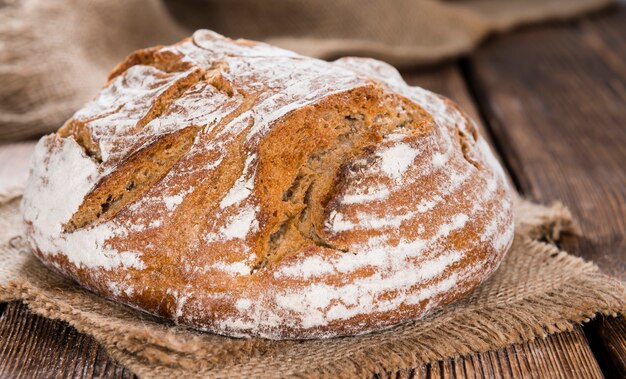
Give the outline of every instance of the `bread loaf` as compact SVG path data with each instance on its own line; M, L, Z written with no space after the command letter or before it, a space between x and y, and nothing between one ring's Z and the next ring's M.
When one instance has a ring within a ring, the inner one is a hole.
M99 294L184 325L231 336L257 336L276 339L329 337L367 332L425 316L432 309L465 296L494 272L513 239L512 198L501 168L469 117L449 100L420 88L408 86L393 67L371 59L345 58L329 63L247 40L232 40L203 29L179 44L136 51L114 69L101 92L57 131L39 140L22 206L28 240L38 257L49 266Z

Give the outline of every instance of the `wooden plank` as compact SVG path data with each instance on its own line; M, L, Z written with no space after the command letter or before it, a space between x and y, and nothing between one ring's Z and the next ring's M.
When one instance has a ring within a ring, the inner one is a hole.
M64 322L51 320L32 314L23 304L15 302L7 304L5 310L0 317L0 377L23 378L43 377L110 378L130 378L134 377L131 372L111 360L104 349L91 337L77 332L74 328Z
M589 347L581 329L577 328L574 333L562 333L545 339L541 339L529 343L513 345L497 351L478 354L461 359L449 359L431 367L430 372L430 378L442 377L447 378L455 378L459 377L474 378L496 377L505 378L528 378L532 377L549 378L603 378L602 373Z
M573 333L563 333L544 339L522 344L516 344L500 350L464 357L452 358L432 364L425 365L418 369L405 370L379 377L390 379L473 378L603 378L602 372L585 338L581 328L577 327Z
M626 64L626 8L618 7L609 12L571 24L547 26L526 30L492 42L483 48L468 61L467 76L504 159L512 170L521 192L544 204L559 199L570 209L581 224L584 236L565 236L560 244L567 251L593 261L606 273L626 279ZM610 367L605 365L605 373L626 372L625 343L619 336L626 328L624 317L594 324L590 331L597 334L602 348L596 351L599 355L611 352Z
M611 377L620 378L626 378L626 365L623 363L626 362L626 323L623 319L619 319L611 317L599 317L591 326L591 330L587 333L590 338L592 346L597 352L598 360L604 372L609 373Z

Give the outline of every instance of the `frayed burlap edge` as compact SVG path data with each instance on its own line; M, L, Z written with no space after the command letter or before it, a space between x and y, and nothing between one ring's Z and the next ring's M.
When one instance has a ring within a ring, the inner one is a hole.
M374 373L392 372L449 357L493 350L515 343L529 341L555 332L571 330L576 324L590 320L597 314L616 315L625 311L626 290L620 281L602 274L595 265L561 251L554 245L537 240L557 240L561 232L579 231L568 210L559 203L547 208L518 199L516 203L516 235L513 247L497 273L466 299L440 310L423 320L407 323L388 330L361 336L327 340L293 341L242 340L201 333L168 324L148 315L104 300L80 288L44 267L34 258L21 238L13 238L0 246L0 275L4 278L0 285L0 300L22 300L36 313L47 317L65 320L82 332L92 335L105 346L111 356L140 376L161 377L182 374L192 377L252 376L256 377L313 376L370 376ZM0 228L5 231L19 221L17 199L0 208Z

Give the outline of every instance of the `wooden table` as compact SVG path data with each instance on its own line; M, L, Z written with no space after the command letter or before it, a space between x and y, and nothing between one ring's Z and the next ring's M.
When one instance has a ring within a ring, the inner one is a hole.
M531 27L506 35L492 38L470 57L430 69L404 73L407 81L446 95L471 112L481 124L507 169L514 184L523 195L542 203L560 200L567 205L578 219L584 231L584 237L566 236L560 245L571 253L594 261L607 273L626 279L626 7L617 7L579 20L554 25ZM400 373L388 373L380 377L443 378L470 377L556 377L570 378L626 377L626 322L620 317L598 319L575 330L528 343L513 345L500 350L430 364ZM49 320L31 313L20 303L0 304L0 377L133 377L130 372L111 360L94 339L77 331L64 322ZM21 174L33 143L0 146L0 183L8 183Z

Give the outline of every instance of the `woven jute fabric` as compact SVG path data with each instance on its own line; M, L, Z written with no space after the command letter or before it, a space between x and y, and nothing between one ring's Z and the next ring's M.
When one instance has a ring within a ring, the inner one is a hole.
M39 135L55 130L77 109L96 94L111 69L132 50L157 44L167 44L182 38L196 28L213 29L227 36L263 40L307 55L324 58L333 58L346 55L368 56L381 59L397 66L415 66L432 63L470 51L490 33L505 31L520 24L570 17L611 4L613 0L466 0L451 1L431 0L266 0L167 0L165 4L158 0L128 0L120 1L98 0L0 0L0 140L12 140Z
M19 198L0 206L0 301L19 300L24 302L35 312L44 316L67 321L79 330L92 335L105 346L111 356L140 376L147 377L347 377L370 377L375 373L388 373L453 356L485 351L571 329L578 323L587 321L599 313L613 316L626 311L626 288L622 282L601 273L595 265L561 251L549 241L558 240L561 232L577 232L570 214L563 206L542 207L522 200L516 200L516 233L513 245L497 272L467 298L437 311L422 320L409 322L383 331L359 336L319 340L293 341L272 341L260 339L237 339L199 332L173 325L144 313L105 300L85 290L43 266L32 254L20 235Z

